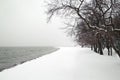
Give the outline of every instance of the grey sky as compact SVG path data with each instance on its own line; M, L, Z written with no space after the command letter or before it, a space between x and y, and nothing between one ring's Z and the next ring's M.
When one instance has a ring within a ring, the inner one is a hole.
M71 41L69 37L66 37L66 33L64 33L64 30L60 30L59 28L65 26L59 18L54 18L53 22L47 23L46 22L47 15L45 13L45 6L43 4L44 0L0 0L0 46L73 46L73 44L72 39Z

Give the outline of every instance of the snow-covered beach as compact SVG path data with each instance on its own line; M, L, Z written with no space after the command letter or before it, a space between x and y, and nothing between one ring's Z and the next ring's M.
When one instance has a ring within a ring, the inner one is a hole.
M89 51L91 50L87 48L73 47L62 47L57 51L52 53L41 57L17 66L10 69L6 69L5 71L0 72L0 80L120 80L119 73L120 75L120 59L116 58L118 57L106 56L102 56L93 52L94 51Z

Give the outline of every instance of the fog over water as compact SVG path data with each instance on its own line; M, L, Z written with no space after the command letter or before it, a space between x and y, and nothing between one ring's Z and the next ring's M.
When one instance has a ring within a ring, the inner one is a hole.
M47 23L47 15L45 14L45 10L46 10L44 2L46 0L0 0L0 46L72 46L74 45L70 37L66 37L67 34L63 32L65 32L65 31L60 29L60 28L65 26L60 19L55 17L50 23Z

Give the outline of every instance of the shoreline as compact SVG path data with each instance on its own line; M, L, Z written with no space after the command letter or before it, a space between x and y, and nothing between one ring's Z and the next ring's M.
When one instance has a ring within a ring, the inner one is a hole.
M21 61L16 63L13 63L4 67L5 66L1 67L0 68L0 72L1 72L8 69L14 68L14 67L22 64L28 62L32 60L34 60L41 57L52 53L53 52L54 52L60 49L61 48L55 48L55 47L47 52L43 52L43 54L39 55L41 54L37 55L34 55L34 52L32 56L31 54L28 59L22 60L22 59L21 57ZM5 64L4 62L2 63L0 63L0 65ZM23 58L25 57L27 56L23 56ZM8 64L9 64L9 63L8 62Z

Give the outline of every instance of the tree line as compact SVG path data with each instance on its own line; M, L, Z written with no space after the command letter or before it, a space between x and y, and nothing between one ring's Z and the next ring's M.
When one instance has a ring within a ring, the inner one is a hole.
M83 0L53 0L47 3L48 7L48 9L47 14L49 15L48 19L50 20L54 15L61 16L62 16L67 19L66 22L67 28L66 28L69 32L67 33L74 37L75 40L79 45L84 46L91 47L91 49L98 53L102 55L104 54L103 51L106 48L108 51L108 55L112 55L113 50L116 52L119 57L120 57L120 1L118 0L89 0L91 1Z

